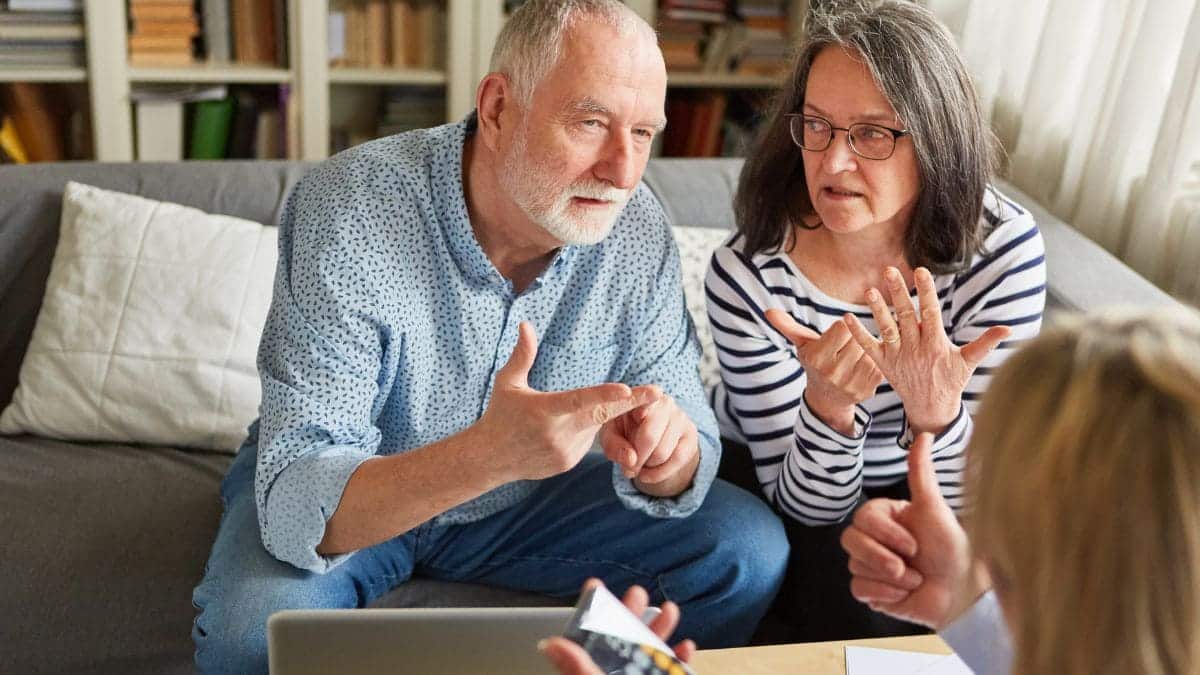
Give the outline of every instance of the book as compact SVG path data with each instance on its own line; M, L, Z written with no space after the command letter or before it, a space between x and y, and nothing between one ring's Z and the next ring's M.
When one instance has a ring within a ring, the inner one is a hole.
M367 66L379 68L389 65L390 61L389 35L390 27L388 13L389 9L387 0L367 0L365 8L365 42L364 47Z
M231 5L234 54L236 62L245 64L275 65L278 49L276 32L275 5L271 0L233 0Z
M240 90L233 95L235 104L233 114L227 149L227 157L231 159L255 159L256 141L256 134L258 129L259 103L258 98L252 91Z
M62 111L54 105L60 98L54 96L49 89L50 85L26 82L13 82L0 87L0 107L8 112L16 134L20 139L28 160L32 162L60 161L66 158L63 147Z
M82 41L12 41L0 40L0 65L28 67L73 67L82 66L86 60Z
M226 150L234 107L233 98L227 97L217 101L200 101L192 104L192 126L187 159L223 159L226 155Z
M211 63L226 64L232 60L232 52L230 35L229 0L202 0L203 20L203 34L206 56Z
M23 164L29 161L28 156L21 142L11 117L6 116L0 122L0 153L3 153L3 163L12 163Z
M133 21L133 34L144 36L184 37L191 38L201 34L199 24L194 17L186 20L142 20L138 19Z
M282 159L285 155L284 147L282 143L282 121L280 111L271 109L260 109L256 122L254 156L258 159Z
M186 103L204 100L220 100L227 96L226 86L168 85L142 85L134 88L129 95L135 106L135 127L136 156L139 161L179 161L184 159L185 117Z
M167 100L146 100L135 102L136 146L136 157L138 161L160 161L171 162L183 160L183 145L184 105L183 101Z
M48 23L13 23L5 22L0 24L0 40L10 41L82 41L85 36L82 24L66 23L62 24Z
M411 65L408 60L408 25L415 20L412 13L412 8L408 0L390 0L389 6L390 42L390 61L393 67L400 68Z
M136 67L186 66L192 65L196 62L191 52L164 51L141 51L129 53L129 65Z
M163 5L131 4L129 8L129 17L134 20L156 20L160 21L187 20L194 17L194 8L189 5Z
M331 4L328 20L328 30L327 39L329 64L333 66L344 66L346 61L346 13L335 4Z
M190 57L192 53L192 37L185 35L157 35L133 34L128 37L128 42L131 50L149 52L162 51L184 53Z
M31 11L44 12L48 11L71 12L78 12L82 10L82 4L83 0L8 0L8 9L12 11Z

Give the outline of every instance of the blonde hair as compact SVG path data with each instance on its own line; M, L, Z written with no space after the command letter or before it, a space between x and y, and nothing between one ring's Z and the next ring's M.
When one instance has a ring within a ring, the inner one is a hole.
M1116 313L1061 322L1013 356L995 375L977 417L967 470L969 503L966 523L978 553L992 570L1014 632L1014 673L1067 675L1200 673L1200 319L1187 311L1168 314Z

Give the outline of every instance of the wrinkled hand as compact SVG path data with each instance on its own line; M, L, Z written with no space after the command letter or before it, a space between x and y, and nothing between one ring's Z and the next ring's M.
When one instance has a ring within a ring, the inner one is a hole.
M869 355L902 401L909 426L916 432L939 433L952 423L960 410L962 393L976 367L1012 331L1002 326L990 327L977 339L961 348L953 344L946 334L941 313L941 305L933 278L927 269L919 268L914 272L920 305L919 317L898 268L887 268L885 276L895 315L895 320L881 293L873 288L868 291L867 300L883 339L876 340L853 315L847 314L844 319L858 345Z
M980 565L974 565L966 534L940 492L931 455L932 435L922 433L909 449L908 480L912 501L872 499L857 510L852 523L841 535L841 544L849 555L852 595L875 610L909 621L940 629L964 612L991 585Z
M528 375L536 357L537 343L533 327L529 323L521 322L518 341L508 362L497 374L491 400L476 426L481 441L496 449L489 456L496 464L492 469L509 480L544 478L562 473L576 466L590 448L597 433L603 425L635 408L657 401L658 393L655 389L643 389L635 393L625 384L609 383L568 391L547 393L536 391L529 386Z
M839 320L821 335L801 325L789 313L776 309L766 310L767 320L796 346L798 357L805 369L807 382L804 396L809 408L828 425L847 435L853 435L855 406L873 395L884 377L875 363L854 339L846 323Z
M600 444L608 458L622 467L625 476L636 480L641 490L648 491L668 483L689 484L699 462L698 432L694 423L669 395L661 392L657 386L636 386L633 391L635 397L649 398L653 401L617 417L603 426L600 433Z
M542 641L538 647L562 675L605 675L581 646L574 642L562 637L553 637ZM648 624L652 631L665 642L678 624L680 614L678 606L670 600L662 605L660 615ZM643 616L648 605L648 596L645 590L638 586L633 586L628 590L623 599L625 606L636 616ZM690 640L684 640L674 647L675 654L683 662L689 662L696 650L696 645ZM602 583L596 579L589 579L584 586L585 591Z

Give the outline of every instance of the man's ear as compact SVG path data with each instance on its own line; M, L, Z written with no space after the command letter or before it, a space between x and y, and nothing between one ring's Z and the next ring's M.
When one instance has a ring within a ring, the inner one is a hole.
M477 119L477 135L492 152L497 150L503 122L511 123L512 114L504 115L515 103L512 86L507 76L496 71L486 75L481 81L477 89L476 99Z

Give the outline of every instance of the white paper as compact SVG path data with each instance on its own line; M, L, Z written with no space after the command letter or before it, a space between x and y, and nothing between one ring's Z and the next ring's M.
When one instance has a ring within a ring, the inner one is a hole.
M673 651L645 624L631 612L606 588L606 587L600 586L594 590L590 604L584 613L579 625L583 630L607 634L632 643L648 645L666 654L674 655Z
M972 671L955 655L944 655L876 648L847 646L845 652L847 675L972 675Z

